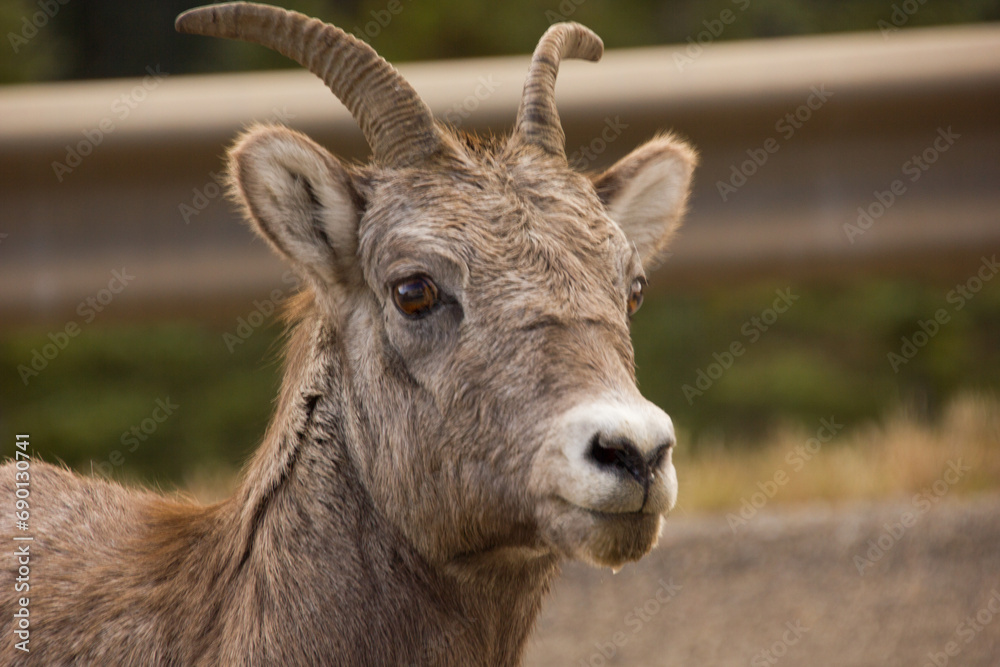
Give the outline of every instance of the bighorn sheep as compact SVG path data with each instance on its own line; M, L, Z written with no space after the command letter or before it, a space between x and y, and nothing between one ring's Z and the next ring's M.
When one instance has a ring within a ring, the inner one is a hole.
M561 58L599 59L604 46L596 35L577 23L553 24L534 53L511 136L477 138L440 125L409 84L366 44L331 25L274 7L233 2L190 10L176 20L180 32L247 40L275 49L316 73L354 115L374 153L367 166L346 165L307 137L280 126L257 126L245 133L228 154L232 191L255 231L296 270L306 287L296 303L284 377L273 421L232 499L200 507L33 461L30 468L33 532L30 591L15 593L16 559L4 558L2 664L29 658L13 647L12 616L18 597L30 597L31 661L48 665L518 664L542 599L564 558L616 568L652 549L678 491L671 456L675 436L670 418L636 389L629 319L642 302L645 273L680 222L695 160L693 149L671 135L654 138L597 176L570 169L553 95ZM16 470L11 462L0 470L3 499L14 499ZM11 507L3 524L9 546L15 530Z

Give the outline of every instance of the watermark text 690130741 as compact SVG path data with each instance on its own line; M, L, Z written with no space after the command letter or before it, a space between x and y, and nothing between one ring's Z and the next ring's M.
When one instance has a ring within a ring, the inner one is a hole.
M18 532L13 537L14 545L13 556L17 561L16 575L14 581L14 590L17 595L13 615L13 637L15 648L26 653L30 651L30 634L31 630L30 603L31 542L34 538L30 534L30 507L31 485L30 477L31 455L29 451L31 437L27 434L18 434L15 441L14 480L14 512L15 526Z

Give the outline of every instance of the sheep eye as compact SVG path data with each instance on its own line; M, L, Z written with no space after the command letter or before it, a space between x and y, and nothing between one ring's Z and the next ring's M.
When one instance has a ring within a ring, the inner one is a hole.
M438 288L430 278L425 276L412 276L397 282L392 289L392 296L396 307L406 317L416 319L424 317L430 313L439 304L439 295Z
M627 307L629 316L634 315L642 305L644 296L644 292L646 281L641 278L636 278L631 284Z

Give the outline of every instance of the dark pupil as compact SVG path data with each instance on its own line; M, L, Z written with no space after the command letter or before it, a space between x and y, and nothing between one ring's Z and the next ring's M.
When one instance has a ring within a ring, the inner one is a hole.
M423 280L419 279L401 283L396 289L398 306L407 314L412 315L420 314L430 308L433 304L433 297L428 284Z
M630 308L634 311L641 305L643 296L642 289L641 285L633 285L632 292L630 298Z

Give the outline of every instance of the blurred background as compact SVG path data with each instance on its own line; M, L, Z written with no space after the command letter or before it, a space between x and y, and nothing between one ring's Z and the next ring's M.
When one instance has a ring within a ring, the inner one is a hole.
M940 494L974 503L1000 485L1000 164L1000 23L1000 0L675 0L555 0L476 3L456 0L286 1L285 6L325 19L367 41L400 69L439 116L464 129L504 131L512 124L531 49L551 22L575 19L597 30L609 51L600 64L565 62L557 90L570 159L578 168L599 171L659 131L672 130L698 146L701 156L689 215L632 325L641 389L672 416L678 429L681 517L715 517L727 536L765 504L852 507L858 502L904 503L937 485L957 458L970 468ZM367 149L351 118L316 78L266 48L175 34L172 19L192 3L109 0L0 0L0 332L0 433L29 432L36 455L86 472L219 498L262 436L279 382L282 327L275 315L296 281L240 222L220 188L224 148L253 121L278 122L303 130L345 159L364 159ZM976 649L986 656L997 644L995 627ZM597 648L578 664L615 662ZM959 611L982 601L962 598Z

